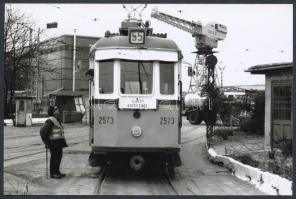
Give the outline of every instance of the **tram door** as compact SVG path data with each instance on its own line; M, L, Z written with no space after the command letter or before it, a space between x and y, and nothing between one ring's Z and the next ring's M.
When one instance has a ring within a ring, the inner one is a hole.
M274 148L282 147L284 145L292 141L292 133L291 120L292 114L291 110L292 106L292 86L290 85L273 85L272 88L272 144Z

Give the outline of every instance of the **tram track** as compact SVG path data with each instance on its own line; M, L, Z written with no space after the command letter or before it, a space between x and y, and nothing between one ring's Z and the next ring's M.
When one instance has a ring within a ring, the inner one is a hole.
M168 174L167 172L163 172L163 174L165 178L166 179L169 186L175 193L177 195L179 195L178 191L177 191L172 183L171 178Z
M14 160L26 157L33 156L39 154L45 153L45 148L43 144L33 144L27 146L35 147L37 148L25 148L24 150L24 146L19 147L15 147L7 148L4 150L6 151L5 154L7 156L11 156L8 158L4 158L4 161L7 161ZM88 140L85 141L68 143L69 146L72 146L86 142L88 142ZM30 153L27 153L28 152Z
M119 171L113 171L111 167L108 164L99 171L97 183L94 193L94 195L114 195L112 194L129 195L137 194L144 195L179 195L179 194L172 182L173 179L170 177L166 171L157 171L152 173L148 170L141 171L141 173L132 172L124 173L125 169ZM138 192L132 191L134 190L138 190Z
M103 195L101 194L102 192L102 188L105 181L106 176L108 171L107 172L108 168L107 167L109 166L104 166L104 168L103 166L98 174L98 179L99 177L98 183L95 189L94 195Z
M37 152L26 154L22 154L22 155L9 158L4 159L4 161L8 161L17 159L26 157L35 155L43 153L45 153L45 150Z

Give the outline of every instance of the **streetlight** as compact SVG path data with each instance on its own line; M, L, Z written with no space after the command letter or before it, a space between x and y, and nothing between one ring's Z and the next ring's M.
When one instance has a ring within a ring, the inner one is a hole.
M76 29L74 29L74 33L73 38L74 36L73 47L73 86L72 91L75 92L75 78L76 66L75 68L76 62Z
M222 61L220 61L220 64L218 66L219 69L221 74L221 89L223 89L223 72L225 68L225 66L224 64L222 68Z

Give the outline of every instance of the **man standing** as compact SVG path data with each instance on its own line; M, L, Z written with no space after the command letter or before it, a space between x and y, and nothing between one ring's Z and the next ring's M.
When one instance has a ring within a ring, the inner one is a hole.
M43 142L45 143L46 147L50 149L51 158L50 159L50 177L52 178L59 179L66 176L66 175L60 172L60 165L62 157L63 152L63 148L68 146L67 145L64 135L64 130L61 122L59 116L60 116L60 112L58 108L56 107L50 106L48 110L48 114L49 118L46 120L44 125L40 130L40 134Z

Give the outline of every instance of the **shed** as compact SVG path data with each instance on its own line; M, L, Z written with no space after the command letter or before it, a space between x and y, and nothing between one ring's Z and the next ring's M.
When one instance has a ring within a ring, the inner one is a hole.
M86 112L85 103L83 99L83 93L82 91L78 91L74 92L61 89L56 92L52 92L49 96L50 97L51 105L54 105L58 107L61 111L61 118L63 122L63 123L78 122L82 122L83 117Z
M15 98L14 96L16 106L15 115L15 122L16 126L32 126L32 115L33 111L32 102L33 98L32 97L20 96L16 96Z
M265 147L271 147L272 151L275 148L292 147L293 129L292 123L293 117L292 108L293 100L292 96L293 88L292 90L293 74L293 62L286 62L284 63L277 63L258 65L253 66L249 68L246 72L250 72L252 74L265 74L265 127L264 125L265 133Z

